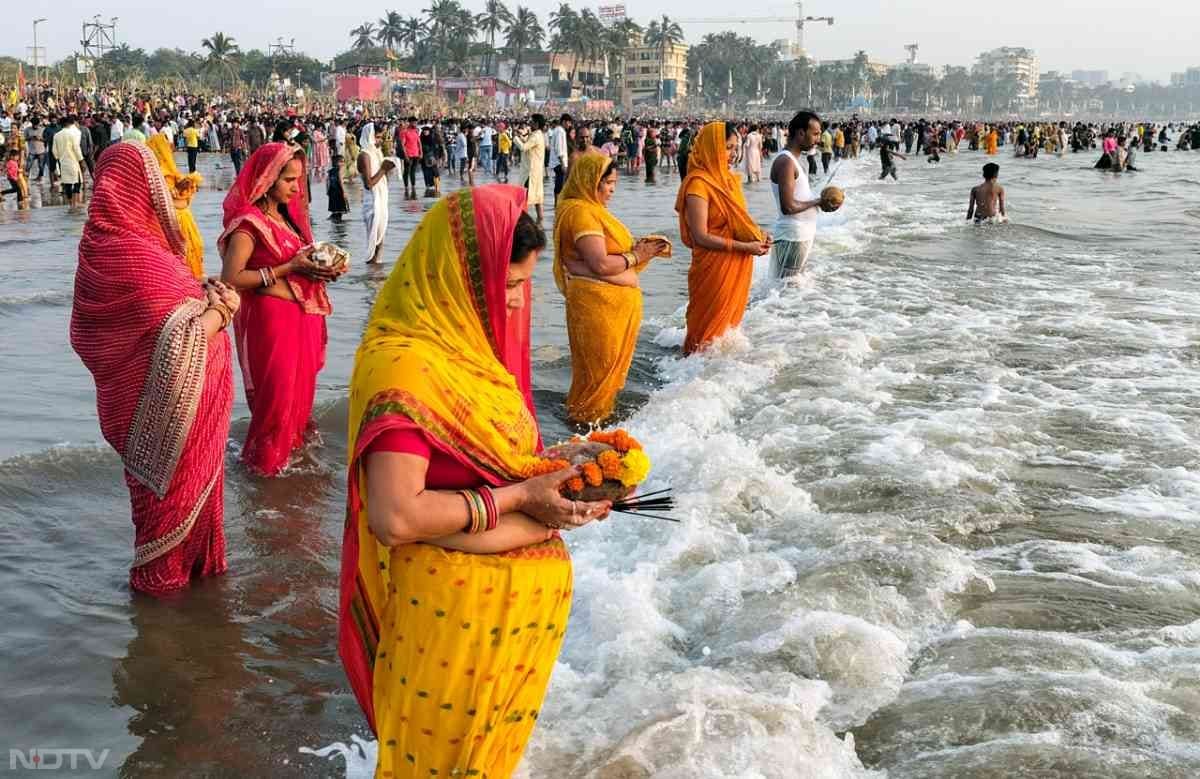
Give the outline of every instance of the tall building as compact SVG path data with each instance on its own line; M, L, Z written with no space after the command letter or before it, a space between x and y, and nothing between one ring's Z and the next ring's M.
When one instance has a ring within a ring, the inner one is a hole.
M624 55L624 69L623 102L627 105L657 101L659 94L660 63L661 63L662 97L664 101L677 101L687 96L687 59L689 48L685 43L674 44L666 48L660 60L660 48L644 46L640 39L635 39Z
M1109 74L1107 70L1073 70L1071 73L1071 79L1087 86L1092 87L1103 86L1109 82Z
M1188 67L1184 74L1184 84L1188 86L1193 86L1200 85L1200 67Z
M978 75L994 78L999 81L1009 81L1015 85L1014 99L1019 101L1036 99L1038 93L1039 73L1038 60L1034 50L1022 47L1001 47L979 55L974 71Z

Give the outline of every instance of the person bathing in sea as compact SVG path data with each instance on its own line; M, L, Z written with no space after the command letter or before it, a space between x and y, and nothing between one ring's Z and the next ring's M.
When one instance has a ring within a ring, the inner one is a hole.
M999 165L995 163L989 163L983 166L983 172L984 182L971 189L969 206L966 219L973 219L978 223L991 219L1007 220L1005 201L1005 189L998 183Z

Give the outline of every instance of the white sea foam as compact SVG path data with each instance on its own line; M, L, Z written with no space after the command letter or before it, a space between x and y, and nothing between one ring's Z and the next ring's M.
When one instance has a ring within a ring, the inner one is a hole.
M1101 245L1052 252L1008 227L979 231L961 224L960 204L926 193L897 199L893 185L872 182L873 160L844 164L837 183L849 192L843 211L822 217L810 274L782 289L765 277L766 260L757 263L752 303L741 328L700 356L661 360L662 386L627 424L647 445L656 467L647 488L674 487L681 526L619 517L571 536L577 583L570 628L521 777L858 777L878 763L894 776L962 776L1010 756L1020 765L1061 756L1066 774L1126 760L1135 767L1160 748L1171 766L1192 766L1200 736L1182 713L1200 705L1192 678L1200 672L1199 623L1181 617L1200 602L1200 577L1191 547L1174 549L1157 535L1200 520L1196 402L1200 376L1188 323L1200 314L1196 295L1164 294L1162 317L1131 277L1131 261ZM931 237L991 247L994 265L954 263L937 254L895 253L892 242L920 246ZM1134 525L1094 529L1095 539L1055 538L1053 525L1059 513L1115 515ZM1070 611L1071 597L1082 594L1121 609L1137 624L1120 625ZM683 308L647 323L660 347L678 347L684 339ZM1058 610L1096 629L1084 634L1058 628ZM1046 625L1009 627L1004 620L1043 617ZM1026 603L1046 591L1062 599Z

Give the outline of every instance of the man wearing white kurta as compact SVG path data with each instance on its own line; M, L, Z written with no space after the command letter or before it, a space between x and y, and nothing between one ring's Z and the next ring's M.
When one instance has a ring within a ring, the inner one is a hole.
M527 193L527 206L534 206L537 216L537 222L539 226L543 224L544 214L544 187L546 140L544 132L545 126L545 117L539 113L531 116L533 124L533 132L524 137L515 137L512 142L521 150Z
M81 134L76 117L68 116L60 130L56 133L52 144L54 157L58 161L59 177L63 195L68 201L71 211L77 210L79 206L82 181L82 164L84 159L81 147Z

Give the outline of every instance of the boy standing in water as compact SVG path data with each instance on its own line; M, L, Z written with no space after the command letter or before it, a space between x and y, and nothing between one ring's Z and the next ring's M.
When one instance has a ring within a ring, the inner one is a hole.
M998 182L999 165L995 163L989 163L983 166L984 183L971 189L969 206L967 216L968 220L974 219L976 223L998 216L1006 220L1005 195L1004 189Z

